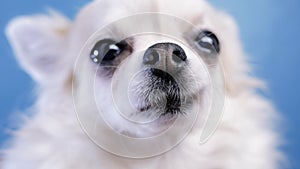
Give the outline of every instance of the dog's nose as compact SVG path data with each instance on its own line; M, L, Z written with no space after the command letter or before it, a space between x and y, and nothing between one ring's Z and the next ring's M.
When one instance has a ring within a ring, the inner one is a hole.
M167 72L172 72L178 70L184 65L187 59L187 57L184 51L179 45L172 43L157 43L147 49L143 57L143 64L156 68L161 69Z

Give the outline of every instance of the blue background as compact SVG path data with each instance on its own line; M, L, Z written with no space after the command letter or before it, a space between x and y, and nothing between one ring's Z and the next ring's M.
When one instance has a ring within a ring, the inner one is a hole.
M271 98L285 119L284 125L282 127L285 132L284 136L288 143L282 149L287 153L290 164L288 168L293 169L300 169L300 134L299 130L300 126L300 75L300 57L299 53L300 45L299 41L300 37L300 1L296 0L250 0L246 1L236 0L210 0L215 6L228 12L235 17L239 25L242 39L246 52L250 55L250 60L255 69L255 74L267 81L270 89L265 95ZM46 0L42 1L38 0L10 0L8 1L2 1L0 7L0 50L1 50L0 63L0 145L8 138L5 130L11 127L10 123L13 119L12 113L24 109L33 102L31 89L35 86L30 77L19 68L15 60L11 49L4 35L4 30L5 26L11 18L20 15L44 12L48 6L62 12L71 18L79 11L80 7L88 2L87 0L79 0L75 1L67 0Z

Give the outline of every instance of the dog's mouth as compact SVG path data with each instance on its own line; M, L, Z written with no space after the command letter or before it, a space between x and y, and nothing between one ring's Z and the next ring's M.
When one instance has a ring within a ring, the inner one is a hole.
M162 70L154 68L150 68L145 71L146 76L148 79L146 85L144 92L140 94L140 99L143 99L142 104L138 107L139 112L146 112L153 111L161 116L169 115L173 116L184 113L183 109L183 105L185 104L184 100L187 100L182 93L181 85L168 73Z

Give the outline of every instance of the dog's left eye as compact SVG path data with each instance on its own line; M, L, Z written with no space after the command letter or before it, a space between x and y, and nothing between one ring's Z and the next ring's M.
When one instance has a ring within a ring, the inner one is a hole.
M208 54L212 54L219 53L220 51L220 46L219 41L216 35L213 33L207 30L203 30L205 31L200 32L196 38L195 39L196 46L202 51Z
M90 56L90 57L94 63L98 63L111 61L113 60L122 53L122 51L126 48L127 44L125 41L122 41L118 43L111 39L104 39L97 42L91 51Z

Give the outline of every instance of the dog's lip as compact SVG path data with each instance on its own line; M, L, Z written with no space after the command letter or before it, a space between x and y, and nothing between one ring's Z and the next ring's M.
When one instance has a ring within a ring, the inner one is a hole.
M140 108L139 109L140 112L143 112L149 110L151 107L151 105L147 105L145 106L144 106Z
M150 109L155 107L156 106L152 106L149 104L150 105L140 106L142 107L138 108L139 112L144 112L150 110ZM177 109L180 107L176 106L170 105L171 106L166 109Z

